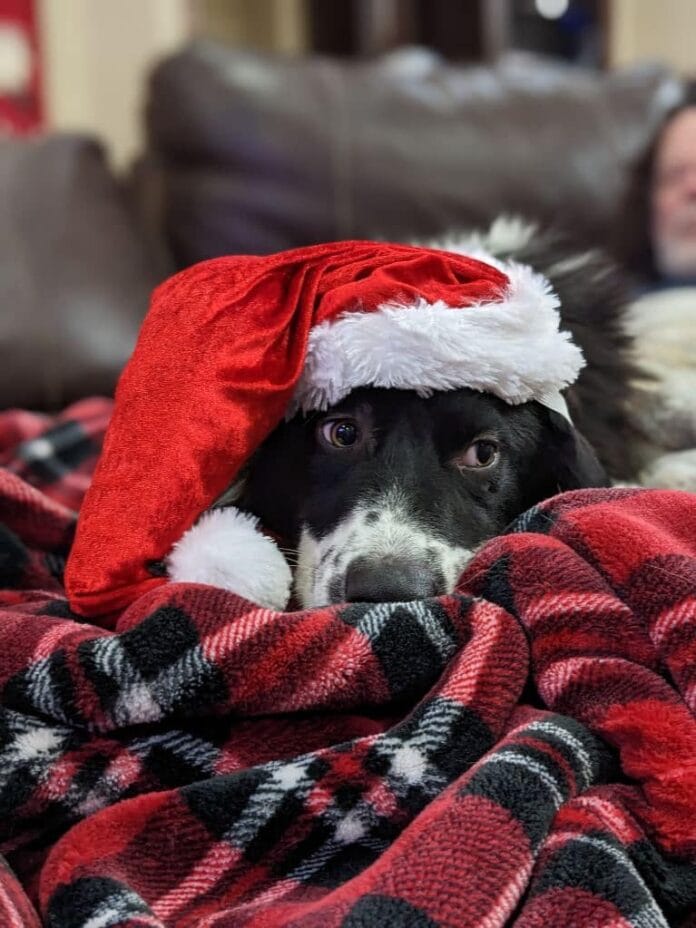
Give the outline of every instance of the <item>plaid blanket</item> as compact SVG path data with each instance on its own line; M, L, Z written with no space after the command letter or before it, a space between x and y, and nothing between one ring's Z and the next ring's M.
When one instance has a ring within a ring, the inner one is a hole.
M469 567L456 595L410 604L354 605L282 615L259 609L222 590L176 583L149 592L123 613L112 631L86 623L69 612L60 579L77 509L110 412L106 401L89 401L52 420L20 413L0 414L0 513L3 524L0 554L0 852L0 925L64 928L230 926L326 928L465 926L696 926L696 496L627 489L566 493L527 513L504 535L489 543Z

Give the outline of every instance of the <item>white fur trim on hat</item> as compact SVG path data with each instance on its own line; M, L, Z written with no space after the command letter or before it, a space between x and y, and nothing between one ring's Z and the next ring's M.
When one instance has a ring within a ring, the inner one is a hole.
M340 401L355 388L367 386L412 390L422 396L463 387L491 393L513 405L535 400L560 412L564 405L560 391L575 381L584 364L583 354L567 332L560 331L559 301L547 280L526 265L490 260L506 274L510 283L499 301L479 303L461 308L421 300L412 305L386 304L371 312L346 312L335 321L323 323L311 330L303 373L296 391L291 411L324 410Z
M226 589L254 603L276 610L283 610L288 602L292 580L291 572L287 562L273 540L263 535L258 528L258 518L232 507L207 511L193 527L186 532L170 553L167 560L169 576L172 581L202 583Z

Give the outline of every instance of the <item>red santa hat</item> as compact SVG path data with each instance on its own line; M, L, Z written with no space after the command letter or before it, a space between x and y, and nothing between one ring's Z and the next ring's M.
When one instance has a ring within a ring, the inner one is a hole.
M251 517L231 507L208 511L283 417L290 412L326 409L360 386L408 389L422 394L465 387L492 393L513 405L535 400L567 415L561 390L574 382L583 364L581 351L559 327L558 301L546 280L526 266L474 259L460 254L420 247L359 241L325 244L263 257L248 256L214 259L182 272L156 289L135 350L118 385L114 411L101 458L82 508L65 575L70 607L79 614L96 615L119 611L147 589L171 580L211 583L270 607L282 608L289 597L291 574L282 554Z

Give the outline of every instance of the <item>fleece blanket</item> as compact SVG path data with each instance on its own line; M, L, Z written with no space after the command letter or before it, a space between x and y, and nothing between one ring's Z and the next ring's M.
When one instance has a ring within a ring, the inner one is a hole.
M105 629L70 614L60 580L80 500L108 418L109 403L91 400L53 420L16 413L0 414L2 547L0 557L0 923L8 928L152 928L296 926L319 928L471 926L635 926L696 926L696 497L686 493L632 489L585 491L558 496L527 513L479 553L452 596L408 604L354 605L283 614L262 610L222 590L187 584L164 585L142 597Z

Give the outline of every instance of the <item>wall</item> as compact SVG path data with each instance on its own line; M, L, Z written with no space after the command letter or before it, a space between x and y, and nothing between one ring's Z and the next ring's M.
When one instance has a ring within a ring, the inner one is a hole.
M231 44L297 54L306 48L305 0L38 0L40 32L45 79L44 86L48 128L84 131L98 135L105 143L115 166L125 166L142 145L141 114L147 73L156 61L196 35L210 36Z
M297 54L306 50L307 42L306 3L302 0L194 0L195 27L197 32L217 38L231 44L289 54Z
M159 57L173 50L187 39L193 29L189 0L40 0L38 7L40 41L44 66L44 95L48 128L84 131L95 134L105 141L113 162L118 166L126 164L139 148L141 141L141 112L144 85L149 69Z
M608 0L609 36L608 49L609 65L616 66L632 64L643 60L660 61L669 65L685 75L696 75L696 0Z

